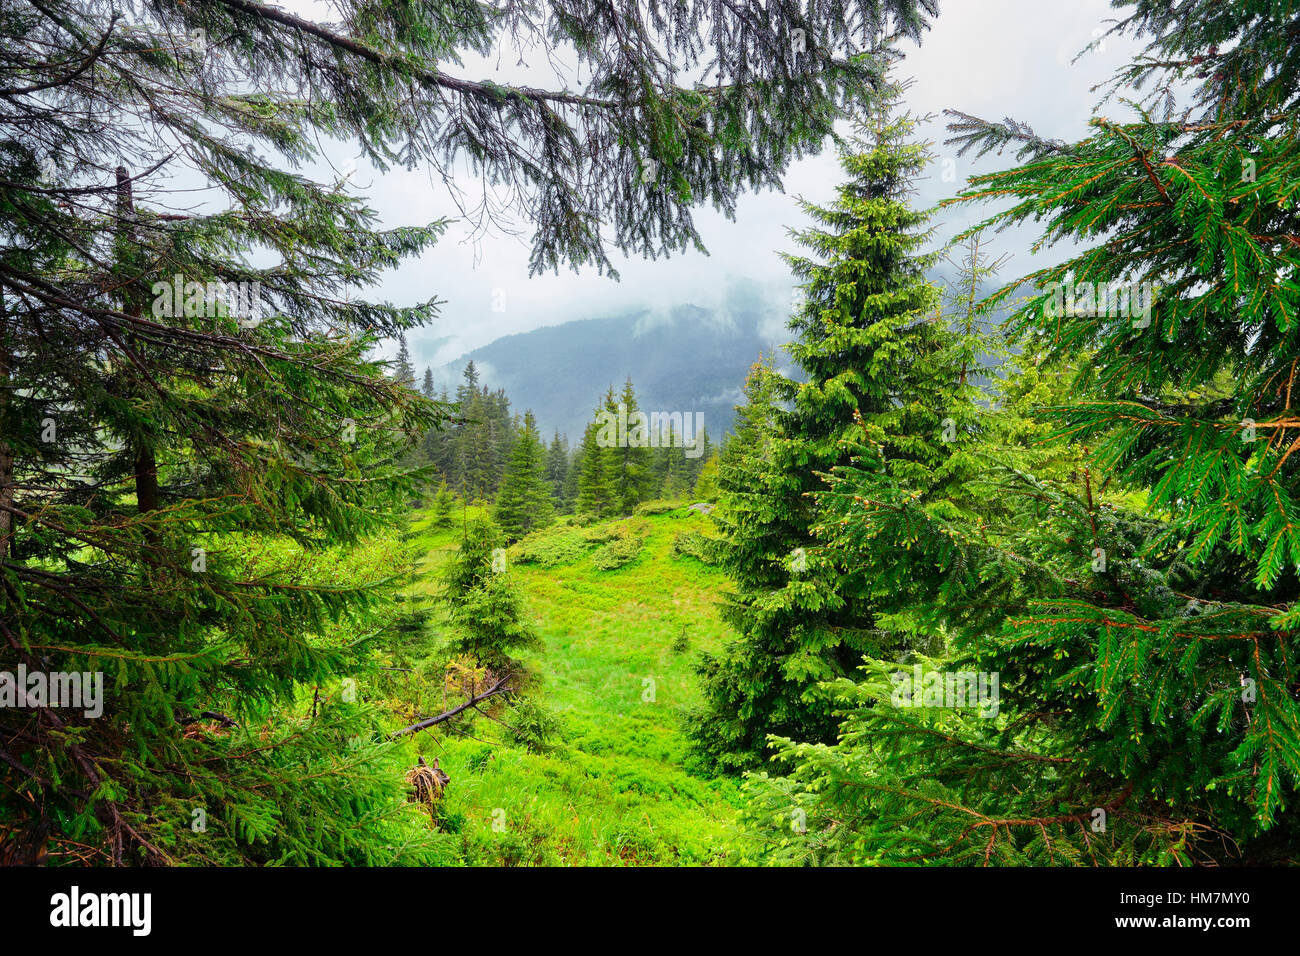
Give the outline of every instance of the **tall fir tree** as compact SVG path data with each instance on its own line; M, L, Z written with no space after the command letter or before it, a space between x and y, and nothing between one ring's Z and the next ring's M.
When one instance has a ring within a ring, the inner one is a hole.
M814 836L801 850L834 862L1177 864L1273 863L1294 860L1299 822L1291 808L1300 774L1300 705L1296 691L1300 542L1293 516L1300 487L1291 386L1297 354L1296 195L1300 174L1293 37L1300 17L1272 3L1136 3L1115 29L1148 39L1148 47L1116 73L1110 92L1137 106L1125 121L1094 116L1089 135L1075 143L1048 142L1021 122L989 123L957 113L952 128L962 148L1020 150L1015 168L975 177L959 201L1013 203L979 227L1041 220L1047 241L1069 242L1068 256L1001 292L995 302L1027 282L1034 292L1012 315L1023 356L1003 395L1006 412L1048 420L1048 454L1015 449L987 472L983 521L923 508L887 509L860 475L838 509L848 548L860 554L887 544L909 579L944 581L943 604L952 639L971 669L1000 676L1002 705L994 720L959 710L892 708L886 670L839 694L849 716L843 743L834 749L786 746L797 780L768 792L755 821L798 803ZM787 835L767 831L764 851L790 860ZM1191 107L1177 110L1174 91L1193 81ZM1039 426L1017 421L1007 434L1032 435Z
M393 364L391 373L395 381L413 390L416 386L416 378L405 333L403 332L398 335L399 348Z
M540 642L526 618L521 594L509 568L505 550L507 542L501 531L489 520L477 518L468 524L459 548L444 569L442 600L447 606L452 627L447 649L451 654L468 656L496 672L497 676L513 678L517 688L525 668L512 656L522 650L539 646Z
M422 441L425 458L434 467L444 483L454 485L457 481L457 472L454 455L456 439L459 427L454 418L455 411L452 398L445 385L435 396L431 396L448 417L426 433Z
M606 407L618 423L616 439L606 450L607 467L612 478L617 512L630 515L637 505L649 497L653 489L652 462L648 419L640 410L630 376L616 401L607 400ZM625 430L623 426L624 420L628 423Z
M608 445L609 425L601 425L602 413L617 412L612 386L595 412L594 419L586 427L575 465L577 472L577 497L575 506L578 513L603 518L616 516L621 508L612 467L615 456L610 454ZM602 428L606 437L601 439Z
M581 442L578 447L570 450L568 456L568 464L563 487L563 511L569 513L580 512L579 504L581 470L583 451L583 445Z
M567 487L570 468L571 456L567 440L557 430L547 451L546 468L547 481L557 510L563 512L568 510Z
M707 659L703 671L706 706L692 731L701 750L726 767L749 767L763 761L769 734L810 742L832 742L838 726L834 705L816 692L817 684L853 673L867 654L880 654L900 638L883 632L871 606L871 582L819 555L813 531L820 521L813 495L824 487L823 478L866 443L906 449L929 443L940 406L935 405L929 375L919 373L928 354L941 347L933 320L940 293L925 277L938 256L924 252L928 214L907 205L913 179L925 167L925 147L908 142L912 121L893 115L901 91L885 87L854 141L841 151L841 164L848 177L830 206L801 205L815 225L793 235L818 258L786 255L805 297L790 326L798 337L788 350L807 378L799 382L763 371L757 384L765 404L753 411L776 418L769 457L760 461L739 450L741 468L722 463L720 508L732 516L725 565L736 587L723 612L738 635L719 659ZM769 401L765 393L769 377L776 395Z
M715 501L719 493L719 473L721 457L720 450L716 449L704 462L700 470L692 492L692 497L699 501L710 502Z
M493 519L510 540L516 540L552 522L554 514L552 488L546 470L546 451L540 440L532 410L527 410L520 431L513 444L510 460L507 464L493 510Z
M466 502L490 498L495 482L496 449L493 437L493 412L486 404L484 388L480 387L477 368L471 359L463 371L463 381L456 393L456 427L451 441L456 485L460 497Z

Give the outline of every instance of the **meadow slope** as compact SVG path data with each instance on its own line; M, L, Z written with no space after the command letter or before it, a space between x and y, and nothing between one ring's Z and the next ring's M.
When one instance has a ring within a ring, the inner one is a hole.
M415 747L430 760L436 756L451 779L438 811L440 829L459 837L462 860L469 864L685 865L722 863L733 834L739 787L733 779L708 776L692 766L684 733L686 711L698 702L693 666L699 650L718 651L727 633L715 606L725 575L673 545L681 535L689 541L712 529L707 516L677 505L669 510L584 527L562 522L511 547L507 569L525 596L528 616L542 644L523 658L539 677L530 693L544 713L558 719L561 731L553 748L539 750L514 743L507 724L518 719L518 711L504 707L417 735ZM439 590L439 569L458 544L462 522L476 514L456 512L453 528L433 529L428 515L418 514L407 540L421 558L407 595L415 604L429 604ZM433 661L448 632L444 614L436 608L421 642ZM420 700L420 713L437 713L442 701Z

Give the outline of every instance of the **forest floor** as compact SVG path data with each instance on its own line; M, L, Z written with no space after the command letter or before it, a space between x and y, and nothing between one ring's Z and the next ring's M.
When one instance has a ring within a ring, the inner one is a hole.
M739 793L735 779L709 776L693 767L684 730L689 709L700 701L694 666L699 651L719 651L728 629L718 617L717 601L726 581L722 572L674 548L675 538L709 533L710 519L683 506L669 511L583 527L561 523L510 548L509 571L524 595L529 620L542 642L540 649L520 655L540 679L530 693L545 712L558 718L562 731L553 749L532 753L494 722L476 716L441 733L420 733L416 745L427 758L437 757L451 779L439 811L441 829L460 836L462 858L469 864L538 865L684 865L722 863L734 835ZM440 568L457 546L464 515L457 511L452 529L432 530L427 514L417 514L408 539L424 557L409 597L420 603L438 593ZM640 553L622 566L609 569L611 543L641 539ZM434 656L446 633L446 619L437 611L426 639ZM513 710L502 709L500 719L510 722Z

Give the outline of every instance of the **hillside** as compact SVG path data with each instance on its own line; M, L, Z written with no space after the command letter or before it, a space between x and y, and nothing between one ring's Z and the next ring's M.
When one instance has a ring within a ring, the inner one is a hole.
M540 678L532 693L542 709L559 720L563 730L552 751L539 753L504 741L510 736L497 721L476 716L418 735L415 746L430 761L436 756L451 779L439 808L441 829L456 836L460 857L469 864L531 865L548 864L614 865L722 863L739 797L735 780L696 775L689 769L682 717L699 699L692 663L699 650L717 651L726 633L715 604L725 576L692 557L672 554L677 536L710 532L710 520L681 506L665 513L634 517L580 528L563 522L509 549L510 572L526 596L529 615L544 646L524 659ZM414 524L412 544L427 555L410 591L417 600L436 594L438 570L456 545L459 528L431 531L424 515ZM603 541L642 537L641 554L620 568L600 571L594 562ZM428 651L435 654L444 628L437 622L430 630ZM515 710L505 710L498 718L511 722Z

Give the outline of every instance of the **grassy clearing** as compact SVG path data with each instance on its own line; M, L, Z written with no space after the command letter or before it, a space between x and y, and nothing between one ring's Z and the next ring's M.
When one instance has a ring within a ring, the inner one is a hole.
M715 605L724 575L690 556L672 554L678 534L709 531L709 520L685 508L581 528L564 523L510 548L510 570L526 595L530 617L544 646L525 658L542 679L534 694L541 705L563 722L562 742L551 752L537 753L501 742L505 729L481 717L458 723L454 731L421 733L414 746L428 758L437 757L452 779L440 807L440 827L459 836L466 863L612 865L721 863L731 838L738 794L732 779L706 777L691 771L683 729L683 714L698 701L692 665L698 650L718 650L726 634ZM462 515L451 530L431 530L426 516L415 521L409 543L425 557L408 590L413 601L426 600L436 593L438 568L457 543ZM444 629L439 615L430 631L428 654L435 657Z

